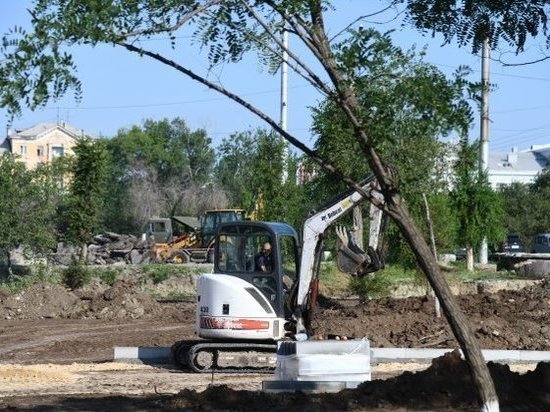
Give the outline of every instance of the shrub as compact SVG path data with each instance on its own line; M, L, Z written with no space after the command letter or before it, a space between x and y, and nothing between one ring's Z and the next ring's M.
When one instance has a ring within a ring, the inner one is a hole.
M349 285L349 289L360 298L361 302L365 302L372 298L376 298L390 295L391 280L387 277L383 276L383 273L377 273L360 278L351 278Z
M91 273L89 269L84 266L77 263L73 262L68 268L64 269L62 275L63 283L68 287L72 289L76 289L81 287L88 283L91 279Z
M115 282L118 276L118 272L116 270L112 269L106 269L104 270L97 270L97 276L104 282L110 286L112 286Z
M11 294L15 294L19 293L29 287L34 283L33 279L27 276L23 276L14 274L8 277L7 282L1 286Z
M175 274L174 268L170 265L164 264L159 264L148 268L147 273L152 279L154 284L160 283L166 280Z

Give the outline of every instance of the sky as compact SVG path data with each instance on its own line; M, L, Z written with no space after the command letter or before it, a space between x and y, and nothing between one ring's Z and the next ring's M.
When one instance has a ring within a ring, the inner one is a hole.
M77 103L71 94L36 111L24 110L21 116L13 120L11 127L15 129L27 128L42 122L68 122L74 126L104 137L112 137L121 129L139 125L146 119L172 119L178 116L185 120L191 129L204 128L216 146L233 133L263 126L263 122L235 103L185 77L174 70L145 57L139 57L119 48L101 46L96 48L80 47L72 50L78 69L77 75L83 84L83 99ZM550 144L550 76L546 62L515 67L506 67L493 60L490 67L490 80L496 87L489 99L490 123L490 152L505 152L515 147L521 150L528 149L531 145ZM257 62L254 55L237 64L224 66L211 72L209 78L244 96L275 119L279 120L280 80L278 75L272 76ZM396 29L391 38L403 49L427 47L427 60L449 75L460 65L468 65L473 71L470 80L479 81L481 74L481 59L468 48L459 48L456 44L444 45L441 37L424 36L413 28L403 25L398 21L382 24L389 16L376 16L376 22L362 23L382 31ZM306 81L290 72L288 96L288 130L310 147L315 141L310 130L311 120L309 108L319 102L320 96L307 85ZM206 55L193 46L188 32L177 33L178 48L174 51L169 49L165 38L141 43L144 47L160 51L198 71L205 73L207 69ZM382 0L335 0L337 10L327 15L327 25L329 33L337 33L359 16L383 8L387 3ZM28 0L0 0L0 35L14 26L30 27L30 17L26 10L32 3ZM508 60L519 62L538 57L538 42L532 41L528 46L527 54L516 57L505 48L491 53L493 58L505 53ZM5 136L9 121L6 110L0 108L0 140ZM477 117L470 132L470 138L479 138L479 123ZM291 47L297 43L291 38Z

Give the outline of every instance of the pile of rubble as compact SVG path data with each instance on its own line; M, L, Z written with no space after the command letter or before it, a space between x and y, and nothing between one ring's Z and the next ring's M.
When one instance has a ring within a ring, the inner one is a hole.
M88 260L89 264L97 265L114 264L140 264L149 263L153 261L150 244L146 241L131 235L124 235L111 232L106 232L102 234L94 236L93 241L88 247ZM80 251L77 247L60 242L57 246L56 252L51 255L51 258L54 263L60 265L70 265L73 261L78 259Z

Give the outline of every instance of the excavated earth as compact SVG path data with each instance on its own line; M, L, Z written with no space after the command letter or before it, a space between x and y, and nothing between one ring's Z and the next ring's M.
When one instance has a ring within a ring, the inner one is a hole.
M453 355L435 361L430 368L414 373L406 372L393 378L365 383L360 388L335 394L314 395L294 394L277 395L258 393L259 383L266 378L257 375L229 376L219 375L212 386L206 377L197 377L170 370L167 378L157 369L131 369L116 367L117 379L111 372L92 370L77 365L101 365L112 360L114 346L168 346L181 339L194 338L194 303L190 300L158 300L141 292L138 282L126 279L117 282L111 287L96 281L95 287L73 291L51 284L39 283L14 296L0 290L0 408L39 409L101 410L119 408L125 409L284 410L437 410L476 409L474 392L465 363ZM428 298L384 299L364 303L321 298L316 312L314 325L317 339L325 339L334 335L351 338L369 337L372 347L435 347L456 348L457 344L445 320L434 316L434 302ZM550 350L550 281L546 281L518 291L504 291L457 297L462 309L470 321L483 349L515 349ZM550 410L550 365L541 363L532 371L522 374L510 371L507 366L490 365L504 410ZM59 389L36 389L36 377L46 376L50 386L59 377ZM86 383L71 391L61 389L65 378ZM149 391L137 390L145 375L151 383ZM156 394L157 386L164 378L167 386L162 395ZM123 377L135 379L123 387L116 387ZM22 374L35 383L17 385ZM51 375L54 367L61 368L58 375Z

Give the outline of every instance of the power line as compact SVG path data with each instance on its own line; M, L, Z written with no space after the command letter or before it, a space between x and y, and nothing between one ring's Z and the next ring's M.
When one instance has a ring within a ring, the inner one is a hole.
M45 110L102 110L120 109L133 108L160 107L167 106L181 105L188 104L205 103L214 101L227 100L226 96L221 96L204 99L189 100L183 101L165 102L141 104L120 105L106 106L93 106L81 107L77 106L71 107L47 107L43 109ZM252 96L279 93L279 89L271 89L262 91L247 93L243 93L242 96ZM305 84L289 87L292 89L296 89L305 87L309 85Z
M541 81L550 82L550 78L538 77L530 76L518 75L506 73L493 72L493 71L489 74L504 77L508 77L525 79L530 80ZM437 66L450 68L454 69L458 69L458 67L456 66L439 63L430 63ZM478 69L470 69L474 72L480 72L480 70Z
M521 108L510 109L504 110L494 111L490 112L493 114L510 113L524 111L538 110L550 108L550 105L545 105L543 106L536 106Z

